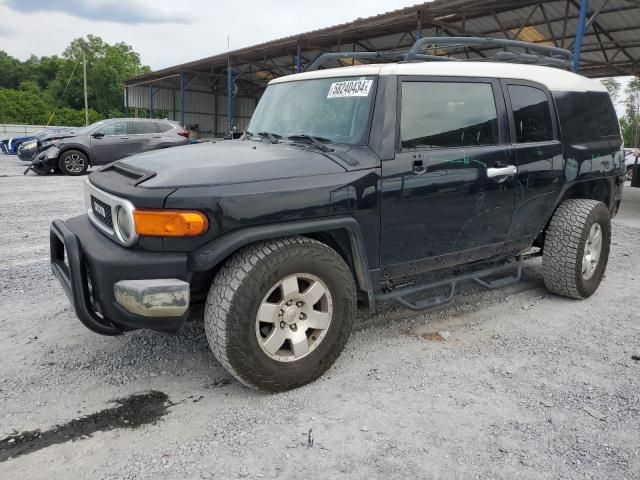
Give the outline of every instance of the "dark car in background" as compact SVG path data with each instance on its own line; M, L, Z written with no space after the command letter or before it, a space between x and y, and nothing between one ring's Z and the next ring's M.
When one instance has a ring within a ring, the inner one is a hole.
M155 119L134 119L118 118L99 121L88 126L54 134L39 141L30 169L39 174L47 174L53 171L59 171L65 174L74 176L84 174L89 166L103 165L138 153L159 149L188 144L188 131L174 121Z

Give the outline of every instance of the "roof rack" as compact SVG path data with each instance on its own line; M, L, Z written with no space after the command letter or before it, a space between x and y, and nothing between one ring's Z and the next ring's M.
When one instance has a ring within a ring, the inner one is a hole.
M379 59L396 60L403 61L408 53L400 52L381 52L359 51L347 51L345 52L335 52L322 54L318 57L307 67L305 71L311 71L318 70L321 65L331 60L337 60L342 58L347 59L365 59L374 60ZM423 61L458 61L461 59L445 56L441 56L416 53L413 58Z
M569 50L521 41L486 37L424 37L417 40L408 52L389 51L385 52L335 52L322 54L310 64L306 71L316 70L327 61L343 58L377 60L375 59L398 60L402 62L431 61L463 61L463 59L455 58L448 55L437 55L421 53L421 49L434 50L481 47L486 48L500 48L501 50L489 57L484 57L473 61L488 61L535 64L567 69L571 69L572 54ZM508 51L507 48L523 50L525 51Z

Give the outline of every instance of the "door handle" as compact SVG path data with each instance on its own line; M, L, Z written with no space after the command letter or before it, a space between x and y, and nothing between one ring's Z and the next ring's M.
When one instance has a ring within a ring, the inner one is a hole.
M420 175L426 172L424 165L422 160L414 160L413 163L413 170L414 174L419 175Z
M120 137L120 139L129 139L129 137L127 136L124 136Z
M487 177L492 178L506 176L512 176L517 174L517 167L513 165L508 165L508 166L497 168L487 168Z

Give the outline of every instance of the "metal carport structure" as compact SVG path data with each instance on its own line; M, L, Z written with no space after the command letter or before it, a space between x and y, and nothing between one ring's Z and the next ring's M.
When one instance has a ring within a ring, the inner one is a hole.
M417 39L426 36L485 36L519 40L569 49L574 52L574 70L589 77L637 75L640 56L640 0L487 0L435 0L374 16L275 40L163 69L128 79L125 83L125 107L128 113L132 108L143 109L151 115L163 114L186 125L198 123L203 131L216 135L236 127L239 131L245 128L257 101L269 81L273 78L305 70L319 55L329 52L360 51L385 52L406 52ZM492 53L491 49L480 47L466 47L447 52L454 57L480 60ZM363 60L337 59L332 66L362 63Z

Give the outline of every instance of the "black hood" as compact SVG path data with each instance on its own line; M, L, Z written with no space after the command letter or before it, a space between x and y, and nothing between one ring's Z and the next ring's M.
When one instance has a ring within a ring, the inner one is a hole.
M116 162L156 174L139 185L149 188L173 188L230 184L285 178L292 178L345 172L346 168L337 160L330 156L313 149L285 144L273 144L250 141L223 141L216 143L207 143L183 146L143 153Z

